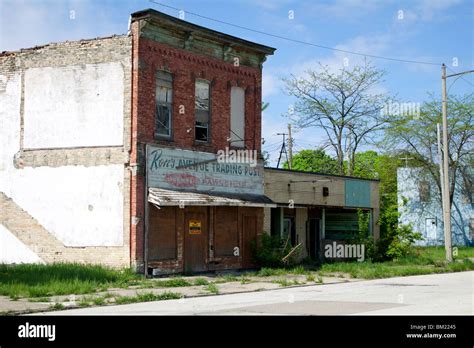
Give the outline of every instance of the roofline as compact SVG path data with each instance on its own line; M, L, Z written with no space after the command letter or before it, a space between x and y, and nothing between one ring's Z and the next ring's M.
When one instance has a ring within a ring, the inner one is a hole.
M49 46L60 45L68 43L93 42L92 41L128 37L128 34L113 34L113 35L98 37L86 39L70 40L51 42L45 44L28 47L10 51L0 51L0 57L3 57L15 54L24 53L32 51L49 47Z
M358 177L350 176L339 175L329 174L314 172L310 172L298 170L293 170L281 168L265 167L264 166L264 170L269 170L280 171L290 173L306 174L313 175L342 178L346 179L359 180L369 181L376 182L380 182L380 179L371 179Z
M149 9L138 11L131 14L132 22L147 18L154 17L160 17L164 19L168 20L180 26L186 27L192 30L198 30L203 32L212 36L220 36L224 40L241 44L241 45L259 52L264 53L268 55L272 55L276 49L272 47L253 42L230 35L205 27L186 21L177 18L156 10L149 8Z

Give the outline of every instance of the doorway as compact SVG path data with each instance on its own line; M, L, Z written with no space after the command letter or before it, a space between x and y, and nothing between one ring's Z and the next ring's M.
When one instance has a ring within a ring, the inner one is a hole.
M244 245L242 256L242 268L252 268L254 265L252 255L252 251L251 244L257 242L257 216L249 216L243 215L242 219L243 225L243 247Z
M194 207L190 208L187 208L187 212L185 212L184 241L184 269L185 273L203 272L208 270L207 263L208 238L207 207Z
M309 222L309 255L312 261L313 260L318 260L319 258L320 242L320 220L318 219L310 219Z
M289 243L290 241L292 247L296 246L299 242L296 234L295 221L294 217L293 216L287 217L289 216L285 216L283 220L282 242L285 243L289 236Z

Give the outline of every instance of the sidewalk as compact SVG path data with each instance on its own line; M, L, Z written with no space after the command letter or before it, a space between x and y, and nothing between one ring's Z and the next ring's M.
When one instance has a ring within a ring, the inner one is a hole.
M33 299L23 299L13 300L5 296L0 296L0 315L18 315L55 310L90 307L121 303L147 302L146 297L152 300L156 297L169 295L173 298L188 298L214 295L246 293L312 285L332 284L358 281L360 280L338 277L321 277L317 279L310 279L305 275L294 275L259 277L250 276L238 281L219 282L215 281L216 276L202 276L182 277L182 279L193 282L197 279L208 284L179 287L153 288L111 288L106 291L98 292L93 294L56 296ZM156 281L174 278L160 278ZM145 300L139 299L140 294Z

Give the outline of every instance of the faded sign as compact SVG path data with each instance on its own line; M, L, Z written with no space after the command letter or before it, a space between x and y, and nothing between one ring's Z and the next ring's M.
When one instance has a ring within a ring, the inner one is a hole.
M201 221L199 220L189 220L189 234L195 235L197 234L201 234Z
M206 192L238 193L255 194L263 195L263 166L260 160L256 166L252 166L248 163L223 163L217 160L217 154L202 152L165 148L147 145L147 166L148 186L167 189L173 189L182 191L191 190Z

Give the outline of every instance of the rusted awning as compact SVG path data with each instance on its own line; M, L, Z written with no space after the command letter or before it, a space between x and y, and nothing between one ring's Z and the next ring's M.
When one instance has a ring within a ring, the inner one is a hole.
M158 188L149 188L148 201L157 206L234 206L261 207L276 207L276 204L270 199L264 195L240 194L219 193L215 192L209 193L170 190Z

